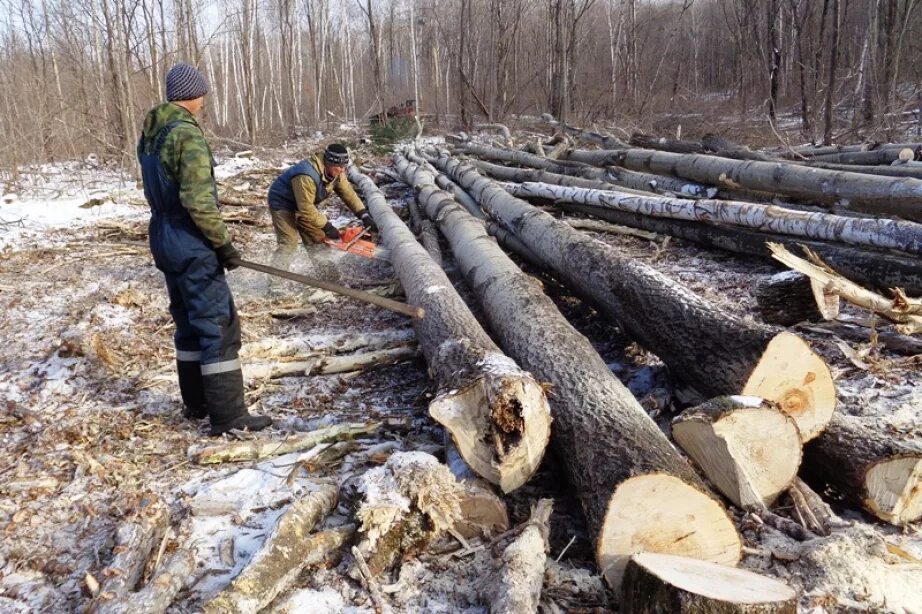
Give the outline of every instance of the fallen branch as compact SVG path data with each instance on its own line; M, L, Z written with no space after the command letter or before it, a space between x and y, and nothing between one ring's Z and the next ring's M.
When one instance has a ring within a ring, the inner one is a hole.
M191 460L199 464L214 464L226 462L236 462L258 460L269 457L304 451L322 443L371 434L379 428L380 422L372 423L343 423L288 437L281 440L272 440L260 439L217 444L196 445L189 448L188 455Z
M169 522L169 512L165 504L155 495L146 495L135 514L121 523L117 529L113 559L102 573L104 577L96 603L101 606L106 602L121 598L134 589L141 577L149 556L153 548L159 541Z
M836 294L846 301L879 314L896 323L896 330L903 334L913 334L922 332L922 316L914 315L920 303L916 300L907 299L903 293L893 290L896 298L889 299L864 288L845 278L820 261L818 257L808 251L812 262L794 255L782 244L770 243L768 245L774 258L791 268L804 274L820 283L825 292Z
M502 553L502 567L492 590L490 609L491 614L523 614L537 612L543 583L548 545L548 524L553 508L553 502L549 499L540 499L533 510L531 517L523 531Z
M161 614L167 610L181 590L195 580L199 574L196 568L196 558L192 549L182 548L174 553L162 570L142 589L101 606L96 610L97 614Z
M282 516L259 550L240 574L205 606L204 611L208 614L226 613L231 614L253 614L263 609L276 597L290 588L303 570L307 567L325 560L330 551L340 548L354 534L354 528L350 527L313 534L308 533L334 508L337 498L337 486L323 485L317 490L294 502Z

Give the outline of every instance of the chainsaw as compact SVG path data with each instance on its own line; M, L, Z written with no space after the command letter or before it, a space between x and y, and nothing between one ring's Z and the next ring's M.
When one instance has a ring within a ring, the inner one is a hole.
M350 226L341 231L340 240L334 241L329 239L325 240L326 244L335 249L351 253L369 259L376 259L389 260L389 251L378 247L374 242L361 238L370 232L370 228L363 228L360 226Z

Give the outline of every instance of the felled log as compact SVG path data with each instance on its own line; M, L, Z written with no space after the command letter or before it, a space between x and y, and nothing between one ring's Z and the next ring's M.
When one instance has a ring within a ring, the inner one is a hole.
M182 548L174 553L164 566L146 586L138 591L101 605L95 610L99 614L161 614L169 608L181 590L195 581L200 573L196 569L196 560L194 552L187 548Z
M466 142L458 151L484 158L540 169L557 174L570 175L602 181L634 190L646 192L681 194L690 197L713 197L719 194L718 188L667 176L636 172L622 168L609 167L604 169L596 168L588 164L562 160L551 160L547 158L517 151L492 147Z
M770 243L769 246L775 259L797 271L806 275L821 285L825 292L836 295L849 302L877 313L896 323L896 331L905 334L914 334L922 331L922 303L919 299L910 299L898 289L893 289L894 299L888 299L864 288L837 273L823 263L810 262L791 253L782 245Z
M100 605L108 601L121 598L134 589L141 577L151 552L160 541L169 523L169 511L158 495L146 494L135 511L117 527L113 550L114 556L101 575L104 577L96 603Z
M746 202L703 199L695 200L659 196L627 194L621 192L560 186L544 183L527 182L505 185L508 192L521 198L541 198L554 201L587 204L651 216L702 222L724 223L787 235L839 242L859 246L898 250L915 255L922 254L922 224L897 220L848 217L819 212L810 212Z
M621 593L620 610L623 614L649 614L658 612L676 614L718 613L723 614L795 614L797 610L797 593L782 582L749 571L688 558L652 553L642 553L632 557L627 569Z
M708 153L730 158L745 160L771 160L772 157L763 153L750 150L746 147L735 144L713 134L705 134L700 143L692 141L649 136L642 133L633 133L629 142L631 146L683 154L693 153L698 154L704 154Z
M508 492L524 484L537 468L550 437L550 410L541 385L500 350L479 324L442 269L432 259L386 202L384 196L368 178L353 170L349 177L363 193L368 209L378 225L385 244L391 248L393 265L409 300L427 310L425 318L414 322L417 337L439 391L429 408L430 415L449 430L465 460L477 474Z
M312 535L310 533L319 521L331 512L336 503L338 488L332 485L322 485L316 490L295 501L283 514L262 545L244 569L229 585L206 604L204 611L208 614L254 614L264 608L276 597L290 588L305 567L324 561L330 550L342 546L353 534L352 528Z
M641 195L653 191L650 187L645 190L634 190L615 183L602 180L552 172L544 169L522 168L508 167L478 160L471 160L471 164L485 174L496 179L519 183L529 181L592 189L605 190L619 189L634 194Z
M772 242L783 244L790 249L798 249L802 245L817 253L825 261L851 279L881 289L900 287L910 294L922 296L922 263L918 259L882 251L860 249L844 245L798 239L770 233L764 233L746 228L653 217L618 211L592 205L581 205L560 202L554 205L565 212L592 216L615 223L642 229L691 241L707 246L735 253L771 258L771 252L765 243Z
M871 343L878 344L895 353L907 356L922 355L922 340L894 332L890 326L880 330L876 325L870 325L863 322L846 320L840 315L837 321L803 326L804 330L816 333L829 335L833 334L845 340L864 344Z
M411 199L409 203L409 209L411 222L417 229L420 241L435 264L441 267L443 263L438 236L438 231L434 224L419 212L418 206L415 201Z
M617 586L630 553L646 550L679 553L735 565L740 555L739 538L727 514L626 388L618 381L590 343L571 326L532 278L524 274L502 251L485 231L483 223L470 216L450 195L436 188L432 174L398 159L397 169L417 187L420 204L450 243L455 257L503 347L538 377L552 385L555 422L553 440L563 460L568 479L583 507L589 532L596 547L596 559L611 585Z
M763 322L785 326L792 326L801 322L813 322L836 317L838 313L838 298L833 295L830 301L822 291L822 287L803 274L792 271L786 271L772 276L759 282L753 290ZM816 294L817 290L822 295L825 314L820 309Z
M259 439L212 444L196 445L189 448L188 455L191 460L199 464L214 464L226 462L238 462L255 460L308 450L320 444L374 433L381 423L344 423L321 428L310 432L297 434L281 439Z
M841 164L872 165L890 164L891 162L899 160L905 161L914 159L914 153L912 148L881 148L872 151L848 152L815 155L811 158L817 161Z
M639 149L604 151L573 150L567 154L567 159L602 166L618 165L636 171L669 175L703 183L780 194L811 201L829 203L844 202L855 209L877 213L897 215L909 220L922 221L922 209L918 204L922 191L922 180L910 178L897 178L812 168L796 164L753 161L741 161L700 154L677 154Z
M716 398L686 411L672 422L672 436L681 447L719 490L737 506L746 509L760 509L771 505L790 485L796 477L801 459L801 440L799 431L793 419L776 407L760 398L735 396Z
M319 355L303 360L273 363L248 363L243 370L245 380L266 379L295 375L322 375L352 372L390 365L415 358L420 354L415 344L404 344L402 346L361 353L331 356Z
M896 165L873 166L863 165L852 165L809 161L805 163L812 167L830 170L845 171L856 173L897 177L909 177L918 179L922 179L922 169L918 166Z
M490 607L490 614L518 614L537 613L544 577L546 558L548 550L548 524L553 508L553 502L549 499L540 499L536 506L527 525L517 538L503 551L500 571L492 588Z
M507 146L512 146L513 142L512 136L510 130L506 125L498 123L482 123L478 124L475 124L474 128L478 130L492 130L499 131L503 136Z
M885 433L873 431L844 416L837 416L827 426L827 431L805 447L801 472L807 482L816 486L833 485L843 497L860 503L875 516L891 524L903 526L922 517L922 450L899 443Z
M775 334L771 329L752 323L704 299L649 266L623 256L609 246L583 234L505 192L498 184L480 175L472 166L443 155L434 163L472 193L489 213L518 236L563 282L594 304L604 315L617 322L628 336L661 358L673 374L702 400L725 395L757 396L776 402L797 422L805 441L821 432L835 408L835 388L827 365L802 339L788 333Z

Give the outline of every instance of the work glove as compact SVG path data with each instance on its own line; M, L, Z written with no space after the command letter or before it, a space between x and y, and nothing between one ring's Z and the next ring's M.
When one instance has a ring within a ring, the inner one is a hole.
M366 209L360 216L360 220L364 228L377 232L378 228L368 211Z
M322 228L327 238L333 241L339 241L341 238L340 232L332 223L328 221L326 225Z
M218 260L222 267L229 271L233 270L239 266L239 262L242 258L241 254L234 246L231 241L215 249Z

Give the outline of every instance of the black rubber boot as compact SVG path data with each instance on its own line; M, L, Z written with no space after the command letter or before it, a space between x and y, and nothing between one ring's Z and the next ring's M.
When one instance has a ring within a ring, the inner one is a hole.
M242 371L237 369L232 371L201 376L204 386L206 404L211 423L210 434L216 436L232 430L240 430L259 431L271 425L273 420L266 416L257 416L249 414L245 406Z
M177 360L176 364L181 395L184 404L183 417L193 420L201 420L208 416L202 379L200 362L194 362Z

